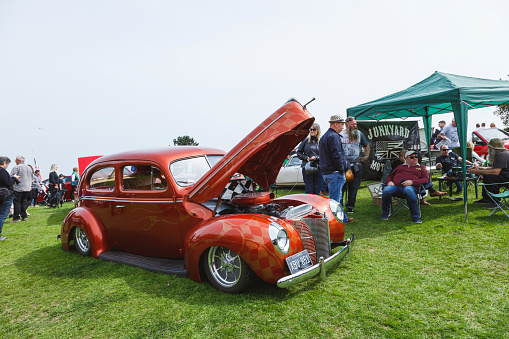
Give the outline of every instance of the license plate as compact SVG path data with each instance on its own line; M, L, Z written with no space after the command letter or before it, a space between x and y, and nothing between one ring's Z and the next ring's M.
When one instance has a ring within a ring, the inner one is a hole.
M308 267L312 266L312 262L308 253L306 249L300 252L285 259L292 275Z

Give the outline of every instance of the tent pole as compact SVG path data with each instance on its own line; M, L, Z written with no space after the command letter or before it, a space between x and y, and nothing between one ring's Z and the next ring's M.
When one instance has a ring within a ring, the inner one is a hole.
M468 119L468 110L467 106L464 102L460 101L451 102L453 110L455 119L457 126L460 145L462 162L461 164L463 175L463 187L465 222L467 222L467 194L466 165L466 143Z
M425 131L425 135L427 144L428 160L429 167L430 181L432 181L431 162L431 147L430 143L431 137L431 120L429 114L429 108L427 105L425 108L424 106L425 113L425 117L423 117L423 123Z

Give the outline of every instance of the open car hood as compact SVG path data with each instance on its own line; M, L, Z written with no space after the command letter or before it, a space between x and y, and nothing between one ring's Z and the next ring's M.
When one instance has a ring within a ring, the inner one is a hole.
M260 186L266 188L273 184L287 155L307 136L315 118L299 103L291 98L288 102L271 115L242 140L202 177L189 191L187 195L190 200L199 203L204 203L219 195L235 173L240 173L250 178Z

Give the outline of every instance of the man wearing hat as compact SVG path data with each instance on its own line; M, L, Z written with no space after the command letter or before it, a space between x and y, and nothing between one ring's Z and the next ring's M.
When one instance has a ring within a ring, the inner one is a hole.
M488 160L489 164L493 164L489 167L482 167L475 165L467 170L470 173L483 176L483 182L486 184L492 184L509 182L509 152L504 145L504 141L499 138L494 138L489 141L488 148ZM503 185L490 185L484 187L482 194L483 198L474 203L484 203L491 204L485 207L488 208L495 208L496 204L492 202L485 190L485 189L494 194L499 193L500 189Z
M393 196L406 199L409 207L412 219L414 223L421 223L421 221L418 210L418 204L417 193L421 190L420 185L426 185L429 181L429 175L425 166L418 164L418 154L414 151L407 151L405 154L405 163L395 168L386 179L387 185L382 192L382 220L388 220Z
M342 192L342 188L346 181L345 175L346 169L346 161L342 146L341 138L339 134L343 129L345 122L342 116L338 114L330 117L330 127L320 140L319 147L320 161L320 166L324 180L328 186L329 194L329 198L341 202ZM347 222L352 222L353 218L349 217Z

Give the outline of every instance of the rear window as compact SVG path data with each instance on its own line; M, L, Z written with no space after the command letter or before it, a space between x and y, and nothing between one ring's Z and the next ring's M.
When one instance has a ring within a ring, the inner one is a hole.
M90 177L89 182L89 188L94 189L102 189L113 190L115 183L115 174L114 167L105 167L95 171Z

